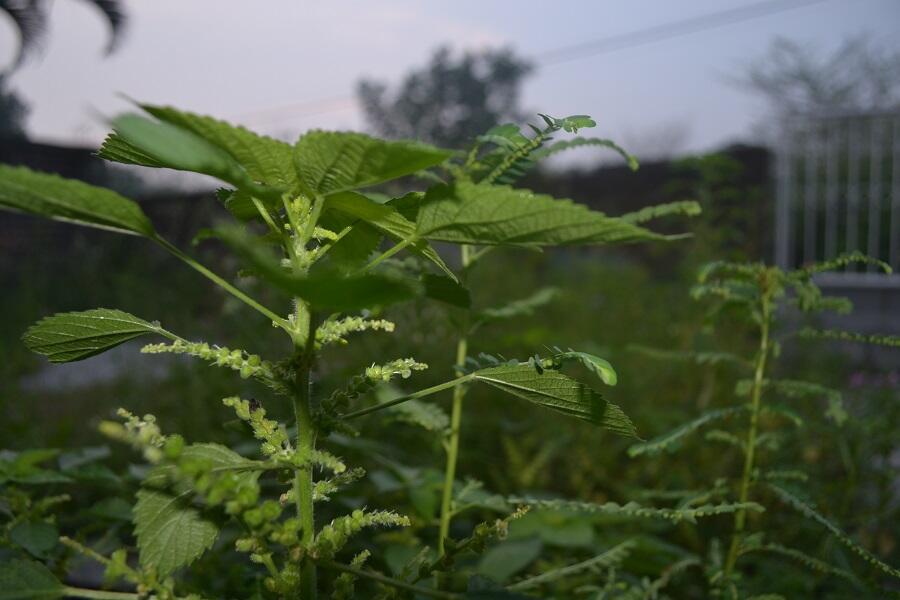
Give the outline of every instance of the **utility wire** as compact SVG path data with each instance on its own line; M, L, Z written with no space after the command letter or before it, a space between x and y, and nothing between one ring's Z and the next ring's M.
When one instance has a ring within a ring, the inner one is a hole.
M539 67L548 67L593 56L605 54L728 26L820 3L826 0L766 0L744 6L663 24L644 29L543 51L533 58ZM313 116L351 109L356 103L353 95L343 95L248 112L234 117L240 120L250 120L258 123Z

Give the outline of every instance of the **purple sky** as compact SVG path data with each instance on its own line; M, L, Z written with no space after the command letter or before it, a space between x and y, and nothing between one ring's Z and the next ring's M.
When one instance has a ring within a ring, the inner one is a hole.
M411 0L374 1L222 0L149 0L128 2L129 28L120 51L104 60L105 24L88 4L77 0L54 0L50 34L42 55L13 74L12 84L33 107L27 126L34 138L74 144L97 145L107 129L100 118L128 108L118 93L151 102L164 103L241 122L252 128L290 139L309 127L362 129L365 123L351 98L356 80L363 76L395 81L411 66L422 64L436 45L447 42L458 48L510 45L523 56L750 4L759 0L593 0L532 3L509 0L456 0L442 3ZM702 150L749 136L762 113L759 101L727 81L749 61L763 53L775 35L786 36L827 51L836 47L844 37L867 32L883 45L900 44L900 0L826 0L742 23L540 68L525 86L524 106L554 115L589 113L601 123L596 133L620 139L645 155L657 141L686 150ZM15 36L10 24L0 20L0 62L7 63L14 53Z

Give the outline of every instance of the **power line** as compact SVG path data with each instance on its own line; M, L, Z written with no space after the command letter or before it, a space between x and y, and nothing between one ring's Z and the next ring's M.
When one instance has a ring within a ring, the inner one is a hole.
M640 30L547 50L538 54L535 58L538 67L548 67L571 61L645 45L728 26L823 2L826 0L766 0L753 4L663 24ZM353 108L355 98L351 95L343 95L253 111L234 117L238 119L247 119L257 121L282 121L289 118L300 118L336 112Z
M636 47L751 20L823 2L824 0L768 0L754 4L664 24L637 31L612 36L593 41L558 48L543 52L537 58L538 66L550 66L591 56L610 53L629 48Z

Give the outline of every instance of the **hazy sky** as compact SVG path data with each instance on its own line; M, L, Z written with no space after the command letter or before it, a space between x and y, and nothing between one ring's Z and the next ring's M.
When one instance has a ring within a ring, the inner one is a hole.
M457 48L509 45L524 56L755 3L759 0L555 0L551 2L484 0L425 1L175 0L134 0L126 3L130 19L125 41L114 56L101 57L107 38L106 24L87 3L77 0L54 0L50 33L42 55L13 74L12 85L32 106L28 127L35 139L95 145L106 131L101 118L128 108L118 93L154 103L165 103L242 122L251 128L289 138L310 127L361 129L365 125L351 97L360 76L395 81L410 67L424 63L435 46L445 42ZM784 12L675 38L539 68L524 87L524 106L554 115L589 113L599 120L598 134L614 136L644 151L653 139L683 138L685 148L698 151L746 136L761 114L759 101L727 81L747 63L761 54L778 34L830 51L845 37L867 32L882 44L900 44L900 0L824 0ZM14 53L15 37L12 25L0 19L0 62L7 63Z

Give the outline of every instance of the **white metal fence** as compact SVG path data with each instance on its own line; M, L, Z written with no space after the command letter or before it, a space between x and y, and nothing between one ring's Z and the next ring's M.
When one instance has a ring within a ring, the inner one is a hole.
M786 125L776 152L776 262L780 267L790 268L835 257L842 253L857 250L890 264L896 273L889 275L880 274L874 267L853 266L823 278L822 283L857 286L900 287L900 203L900 112L889 113L837 114L797 119Z

